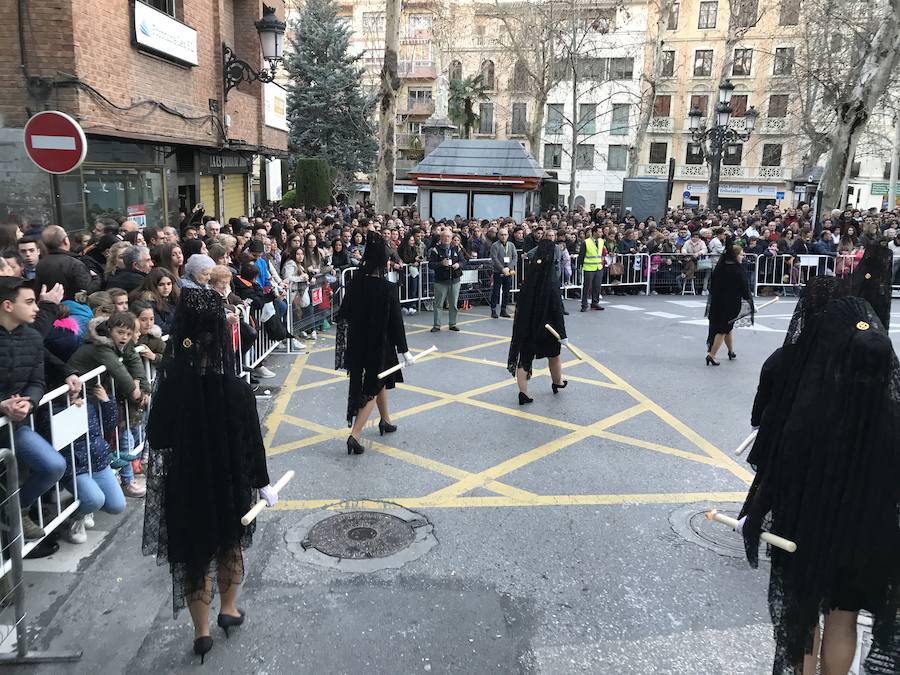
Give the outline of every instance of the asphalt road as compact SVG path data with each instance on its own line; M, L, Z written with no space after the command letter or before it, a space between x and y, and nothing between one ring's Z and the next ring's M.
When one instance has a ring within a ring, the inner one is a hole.
M789 299L764 310L755 328L736 331L736 361L705 368L704 298L661 296L607 296L605 312L578 313L576 301L569 301L568 333L586 360L565 356L569 387L554 397L544 370L529 385L534 404L518 407L514 382L504 369L511 320L493 320L480 308L460 315L461 333L431 333L428 313L406 318L410 345L415 351L437 344L440 353L406 371L406 383L391 394L390 405L399 432L379 438L376 428L366 430L367 453L350 458L344 447L347 380L333 370L333 338L326 333L305 356L272 356L268 364L278 373L272 399L263 403L272 477L296 470L277 510L262 514L241 601L249 620L227 640L218 628L206 668L217 673L653 673L752 674L770 671L772 645L766 605L767 565L752 571L740 557L738 536L697 516L711 506L736 508L751 476L746 465L732 461L732 451L749 431L749 412L761 363L781 341L794 303ZM31 673L183 673L200 662L190 652L192 636L188 614L172 620L168 572L140 554L140 505L132 501L124 519L101 518L84 548L65 544L53 561L29 563L28 590L35 648L82 648L81 662L27 669ZM313 563L300 544L324 507L350 501L342 509L406 509L428 522L434 539L417 558L364 572L338 560L330 568Z

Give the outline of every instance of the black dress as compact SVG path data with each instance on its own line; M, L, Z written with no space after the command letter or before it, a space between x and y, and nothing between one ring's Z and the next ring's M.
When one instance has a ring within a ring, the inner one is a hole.
M335 369L346 369L350 379L347 410L347 421L350 426L358 411L384 388L393 389L396 383L404 381L400 370L383 379L378 378L379 373L398 364L397 354L408 351L397 285L389 282L380 275L373 276L360 271L353 276L336 317L337 332L335 354Z
M528 266L517 300L511 341L508 357L508 370L514 376L520 366L530 378L534 359L556 357L561 353L561 344L544 326L549 323L562 338L566 337L562 303L554 269L556 247L553 242L543 240L538 244L536 253Z
M707 314L709 325L707 344L711 347L716 334L729 334L734 327L736 320L747 312L752 318L753 302L745 272L735 258L723 255L711 275ZM744 301L748 304L749 310L742 309Z
M155 555L159 564L168 563L173 577L173 609L176 613L194 600L210 603L219 584L240 583L244 571L242 549L250 546L256 522L244 527L239 520L255 502L255 490L269 484L263 440L254 396L247 383L234 374L234 359L221 296L211 290L185 289L175 312L169 346L158 375L147 424L147 440L150 445L142 549L145 555ZM206 585L206 577L212 577L212 585Z

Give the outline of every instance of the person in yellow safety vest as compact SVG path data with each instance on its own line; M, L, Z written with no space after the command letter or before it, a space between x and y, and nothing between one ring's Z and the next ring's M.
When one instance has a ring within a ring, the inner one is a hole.
M581 312L586 312L588 307L588 294L591 298L591 309L601 311L605 309L599 304L601 279L603 264L603 252L606 244L602 238L602 227L596 223L591 229L590 236L583 241L579 254L583 275L583 284L581 294Z

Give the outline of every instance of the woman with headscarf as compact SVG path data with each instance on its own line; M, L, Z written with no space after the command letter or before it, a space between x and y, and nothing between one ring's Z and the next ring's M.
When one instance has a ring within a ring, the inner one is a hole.
M173 612L188 607L194 626L194 653L203 659L212 646L208 622L209 608L217 590L222 598L217 623L225 631L242 624L246 614L234 604L244 573L243 550L251 545L255 522L244 527L240 520L259 497L274 507L278 496L269 486L265 452L255 400L249 386L236 375L234 356L222 296L213 290L186 288L181 295L166 354L158 372L156 390L148 417L147 438L150 445L142 548L143 554L155 556L159 564L168 563L173 578Z
M554 394L567 386L568 382L562 379L561 346L567 342L563 311L558 282L554 269L556 246L553 241L542 239L538 244L529 262L517 300L511 341L508 358L508 371L517 378L519 406L534 402L527 394L527 383L532 374L532 366L534 358L547 358L552 381L551 387ZM548 323L563 339L558 341L546 328Z
M388 257L385 241L371 230L367 235L365 252L360 269L352 276L336 318L337 331L335 354L335 369L346 369L350 379L348 397L347 420L352 430L347 440L347 454L362 454L364 449L360 441L362 431L373 408L377 405L381 418L378 425L380 435L395 432L398 428L390 422L387 401L387 391L403 380L400 370L381 380L378 374L399 363L398 353L406 365L412 364L412 356L408 349L396 285L385 279Z
M706 366L719 366L716 356L724 341L728 351L728 357L730 361L736 358L733 347L732 331L739 319L743 320L748 317L752 324L754 312L754 305L746 274L742 266L744 256L742 247L734 242L730 236L726 242L724 251L711 275L709 295L706 312L709 323L706 360Z

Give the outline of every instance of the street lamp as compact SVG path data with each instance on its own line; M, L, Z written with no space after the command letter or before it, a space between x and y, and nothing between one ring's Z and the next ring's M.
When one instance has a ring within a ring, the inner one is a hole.
M223 43L224 98L226 102L229 91L243 82L259 81L265 83L274 81L276 69L283 58L283 43L286 24L277 18L274 7L263 5L263 17L255 25L260 41L263 58L268 63L268 68L257 71L247 62L238 58L231 49Z
M726 145L739 141L744 142L749 139L759 115L758 111L752 105L744 114L744 130L740 131L730 126L730 119L733 112L731 101L735 86L727 79L719 87L714 126L707 129L701 129L702 111L695 106L688 112L689 128L694 142L700 144L701 152L709 164L710 168L708 187L708 210L716 210L719 202L718 193L723 152Z

